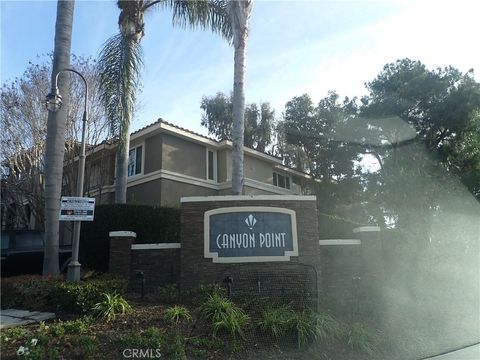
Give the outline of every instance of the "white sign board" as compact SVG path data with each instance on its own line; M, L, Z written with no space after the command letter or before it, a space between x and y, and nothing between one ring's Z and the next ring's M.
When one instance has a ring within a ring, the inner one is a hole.
M81 197L62 197L61 200L60 214L59 221L94 221L95 198Z

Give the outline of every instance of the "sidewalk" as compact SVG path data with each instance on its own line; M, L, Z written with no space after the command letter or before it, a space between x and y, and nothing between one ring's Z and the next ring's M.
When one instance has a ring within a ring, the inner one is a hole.
M36 311L32 312L25 310L9 309L0 311L1 316L0 325L0 329L35 323L46 320L55 318L55 313L41 312Z

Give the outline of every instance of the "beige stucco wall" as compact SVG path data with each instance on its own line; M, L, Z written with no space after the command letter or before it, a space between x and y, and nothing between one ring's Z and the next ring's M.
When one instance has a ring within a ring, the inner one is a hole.
M231 173L230 175L231 169L230 165L231 159L231 154L230 150L224 149L222 150L217 151L217 160L218 182L223 182L227 181L227 179L231 177Z
M270 184L273 184L273 164L264 160L261 160L248 155L249 154L245 153L244 158L244 177L263 182Z
M145 158L144 167L144 175L154 171L160 170L162 167L162 134L157 134L145 139L145 145L144 154Z
M272 195L277 194L277 193L259 189L250 187L248 186L244 186L244 195Z
M161 202L162 206L173 206L177 207L180 206L180 198L187 196L209 196L218 195L218 191L216 190L194 185L171 180L165 179L161 179Z
M110 204L114 203L114 192L103 192L105 193L101 193L95 196L95 199L96 205L106 204Z
M162 163L162 169L202 179L206 179L206 150L205 146L181 139L167 134L163 134Z
M127 203L135 204L152 205L159 205L161 202L161 183L159 178L155 180L149 181L138 185L132 186L127 187Z

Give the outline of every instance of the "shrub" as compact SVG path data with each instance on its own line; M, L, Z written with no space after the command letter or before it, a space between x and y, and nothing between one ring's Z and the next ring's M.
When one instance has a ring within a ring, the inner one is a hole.
M76 283L68 283L63 281L61 277L52 277L36 275L32 276L21 276L2 279L1 285L2 289L1 295L2 307L6 308L11 307L22 308L32 310L58 310L77 313L84 313L90 310L96 303L100 301L102 292L110 292L125 293L127 286L127 281L123 279L109 275L105 275L94 278L90 278Z
M63 327L64 329L66 334L83 334L89 331L89 326L90 326L92 322L92 318L89 316L85 316L85 317L74 320L67 321L63 322Z
M164 319L168 322L177 324L181 321L189 322L192 318L187 308L180 306L176 305L174 306L169 308L165 310L164 315Z
M95 221L82 224L80 244L80 256L82 259L82 264L90 269L105 272L108 270L109 257L109 232L118 230L133 231L137 234L137 243L158 243L179 242L180 236L180 210L176 208L147 206L148 205L116 204L109 205L97 205L95 208Z
M184 339L176 332L168 334L164 334L157 328L151 327L143 332L132 331L118 337L113 340L118 346L120 348L130 348L145 349L160 350L162 354L162 358L164 357L169 359L180 360L186 359Z
M91 310L94 305L101 301L102 301L103 293L117 293L122 294L126 291L127 281L123 279L109 275L104 275L98 277L75 283L58 283L53 290L52 296L57 304L59 309L70 312L79 313L85 313Z
M116 293L102 293L103 300L93 306L92 310L96 316L106 319L108 323L108 321L114 320L117 314L125 314L126 312L131 310L131 307L125 299L120 295Z
M161 348L165 341L164 336L159 329L154 327L151 327L142 332L134 331L128 332L120 336L114 340L117 343L118 347L125 348L149 348L154 349Z
M290 310L288 314L289 314L287 325L288 330L293 333L297 341L297 345L299 348L314 340L318 340L325 343L330 341L340 336L341 332L341 328L337 321L328 315L320 313L316 313L309 310L297 311Z
M363 324L359 323L354 323L346 333L346 343L352 350L356 351L365 352L371 354L376 351L378 342L378 336L375 331L371 329L367 326Z
M211 322L214 335L215 335L220 331L224 331L231 334L234 338L238 335L244 338L244 329L249 321L249 317L230 300L222 296L215 292L211 295L210 295L206 302L202 305L201 310L203 317Z
M261 313L261 319L257 323L257 327L263 332L276 338L278 338L286 334L289 328L292 316L292 311L285 307L276 308L269 307Z
M52 309L50 298L51 292L56 286L62 282L62 277L34 275L24 275L15 277L3 278L1 282L1 298L2 308L23 308L31 310L48 310Z
M312 340L317 340L326 343L336 338L340 338L342 334L342 330L339 323L328 314L317 313L307 310L299 311L295 311L285 306L277 308L270 307L263 311L260 319L257 323L257 327L263 332L277 338L281 337L290 333L294 335L296 339L299 348Z
M299 348L301 347L311 340L316 339L317 335L317 328L314 314L311 311L306 310L299 312L292 312L292 316L289 322L289 328L294 334L297 340L297 344Z
M339 323L334 318L327 314L321 313L315 314L316 326L316 339L324 343L330 342L332 340L341 338L342 334L342 329Z
M185 350L185 343L184 339L181 335L176 332L167 335L166 340L163 344L163 349L170 359L175 360L186 360L187 358Z
M22 338L27 336L31 333L30 332L27 328L21 326L15 327L4 329L2 329L2 331L0 335L0 339L7 342L11 340L14 340L18 338Z

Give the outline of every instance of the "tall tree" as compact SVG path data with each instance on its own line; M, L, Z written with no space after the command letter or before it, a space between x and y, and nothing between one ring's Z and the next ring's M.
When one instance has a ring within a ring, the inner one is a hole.
M229 0L229 10L231 29L233 34L234 56L234 72L233 95L233 117L232 140L233 149L232 150L232 193L239 196L243 191L243 155L244 133L245 99L244 89L245 75L249 22L250 17L253 5L253 0Z
M244 146L250 147L259 151L265 152L267 148L272 142L273 134L274 110L270 108L270 103L263 102L259 106L256 104L247 104L245 110L244 133ZM202 97L201 108L203 112L201 120L201 125L207 128L209 134L214 135L218 140L232 139L233 111L233 105L232 96L228 97L222 93L218 93L213 97Z
M30 62L22 76L2 84L0 102L0 128L0 159L2 166L2 202L5 210L12 207L11 212L16 220L15 223L22 228L29 228L31 216L35 221L31 225L40 230L44 230L45 221L44 214L44 184L43 179L45 166L44 159L48 112L45 106L38 101L50 91L50 79L52 71L52 56L48 55L36 63ZM64 166L63 173L63 195L73 195L75 187L74 169L76 164L75 157L79 155L79 147L81 132L84 95L84 83L78 76L72 76L67 110ZM98 82L95 75L95 63L92 59L72 55L71 67L82 73L86 79L89 87L88 100L89 114L87 140L89 145L95 145L107 135L102 107L98 99Z
M183 27L209 29L230 39L231 35L225 4L221 1L193 0L120 0L116 3L121 11L118 22L120 33L106 41L102 49L99 62L99 75L102 92L102 98L105 105L106 114L111 126L112 133L118 137L118 148L117 152L115 202L126 203L126 193L128 162L130 127L133 117L140 77L140 70L142 63L142 52L140 44L145 29L144 14L157 7L170 9L173 14L173 24Z
M45 220L46 240L44 254L43 275L59 274L58 252L59 248L59 221L60 201L62 182L65 136L65 127L67 115L67 106L62 106L59 112L48 112L45 160ZM53 60L53 66L51 80L52 87L55 82L55 76L61 70L70 66L70 58L74 4L74 0L66 1L58 0L57 7ZM66 73L61 73L59 77L58 87L60 92L65 95L64 104L68 104L68 81Z
M472 70L464 74L450 66L442 69L430 70L421 62L408 59L402 59L390 64L385 65L381 73L371 82L366 85L370 93L362 99L363 105L360 114L365 118L384 118L395 116L415 130L414 136L417 142L423 143L429 153L445 166L447 171L459 177L476 197L480 192L478 169L480 169L480 152L475 150L479 141L480 117L480 83L475 81ZM397 147L396 141L392 141L393 149ZM392 152L393 156L398 152Z
M347 141L338 136L339 130L348 119L356 114L357 110L355 99L351 100L346 98L340 103L338 94L331 92L315 106L307 94L294 98L286 103L282 128L284 132L283 136L287 139L288 144L298 147L294 150L294 157L299 158L296 154L300 151L304 156L305 162L302 170L307 172L324 183L337 182L341 179L353 176L353 163L357 158L357 150L344 145Z

